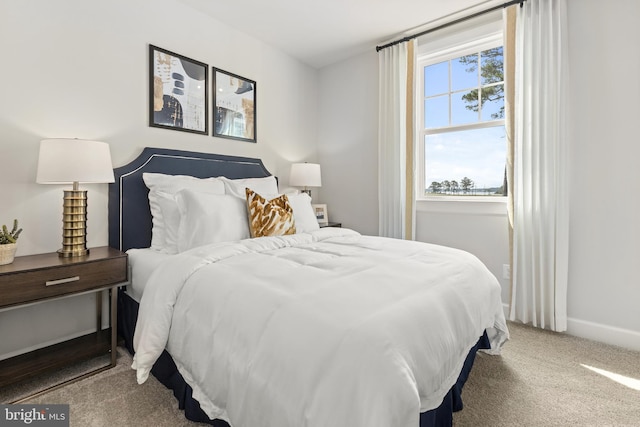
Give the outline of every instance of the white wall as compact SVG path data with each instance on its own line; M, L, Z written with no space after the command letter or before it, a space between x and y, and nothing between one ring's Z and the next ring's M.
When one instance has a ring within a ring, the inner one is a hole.
M329 67L324 68L319 74L318 149L318 159L321 164L323 185L319 190L318 202L327 203L329 220L342 222L343 226L365 234L376 235L378 231L378 169L377 140L378 93L377 84L377 55L373 47L371 51Z
M640 37L640 29L635 22L640 14L640 3L635 0L618 0L608 3L597 0L569 0L569 29L570 43L572 135L569 142L571 153L571 245L568 300L569 333L640 350L640 220L640 170L637 166L640 153L636 128L640 110L637 100L640 95L640 59L636 44ZM377 234L377 195L377 181L374 177L377 164L377 55L372 47L371 52L320 70L320 122L318 150L324 173L335 173L338 177L331 187L323 186L321 195L340 221L364 232ZM503 302L509 303L509 283L502 278L502 265L509 262L506 216L495 207L479 215L446 205L419 206L416 229L418 240L443 244L467 250L479 257L498 278L503 287ZM355 156L350 160L331 156L338 149Z
M609 3L593 0L569 1L571 100L571 158L571 218L569 287L568 291L569 331L583 336L597 330L596 338L640 348L640 183L638 121L640 114L640 56L638 52L640 3L635 0L617 0Z
M503 277L503 265L509 264L508 219L506 213L506 204L502 202L483 202L479 201L465 202L443 202L419 202L416 217L416 240L453 247L467 251L477 256L497 278L502 288L502 297L503 303L507 304L510 299L510 279Z
M287 185L290 162L307 160L316 161L317 103L317 72L266 44L241 33L175 0L112 0L103 2L80 0L32 0L24 2L3 2L0 26L2 101L0 105L0 191L2 195L0 225L18 218L24 229L19 242L18 255L56 251L61 245L62 186L35 185L39 141L44 138L73 137L101 140L110 144L114 166L120 166L133 159L146 145L262 158L269 170L280 178L281 184ZM257 81L257 144L148 127L148 44L152 44ZM90 328L94 320L90 296L0 313L0 357L16 350ZM107 245L107 185L92 185L88 188L88 247Z

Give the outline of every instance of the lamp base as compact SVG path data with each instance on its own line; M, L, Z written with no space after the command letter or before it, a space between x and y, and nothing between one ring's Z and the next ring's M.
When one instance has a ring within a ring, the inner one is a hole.
M86 246L87 199L87 190L78 190L77 188L73 190L64 190L63 215L63 238L62 243L63 247L57 251L60 257L76 257L85 256L90 253Z
M85 249L76 251L69 251L62 248L57 251L58 255L62 258L79 257L88 255L91 251L89 249Z

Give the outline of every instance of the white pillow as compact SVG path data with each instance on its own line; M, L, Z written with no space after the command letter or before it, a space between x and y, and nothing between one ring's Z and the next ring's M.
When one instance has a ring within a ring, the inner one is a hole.
M319 224L311 204L311 198L308 194L304 193L291 194L287 193L287 197L292 208L296 227L296 233L302 233L309 232L320 229Z
M169 253L176 253L175 239L179 225L179 216L178 207L175 201L175 194L181 190L187 188L214 194L224 194L225 190L224 184L218 177L201 179L192 176L176 175L168 175L156 173L143 173L143 179L149 190L149 201L152 218L152 235L151 248ZM168 234L173 236L173 241L166 242Z
M231 195L222 195L196 192L186 189L178 192L176 198L180 212L179 239L177 243L179 252L207 244L220 242L233 241L249 238L250 234L247 214L246 201Z
M249 188L259 194L277 194L278 192L277 181L274 176L267 176L269 177L257 178L231 179L224 177L220 177L220 179L224 184L226 194L230 194L239 198L246 200L245 188Z
M181 217L177 200L177 194L171 194L160 191L157 191L154 198L158 205L161 213L160 218L161 217L163 242L160 248L153 248L172 255L178 253L178 243L179 229ZM152 237L154 235L152 230Z

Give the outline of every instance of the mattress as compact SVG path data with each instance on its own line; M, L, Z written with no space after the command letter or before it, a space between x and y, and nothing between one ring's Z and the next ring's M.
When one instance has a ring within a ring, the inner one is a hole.
M130 249L126 252L128 256L128 261L131 272L131 283L127 288L127 292L135 301L140 302L149 278L157 267L168 260L173 256L150 248L144 249Z

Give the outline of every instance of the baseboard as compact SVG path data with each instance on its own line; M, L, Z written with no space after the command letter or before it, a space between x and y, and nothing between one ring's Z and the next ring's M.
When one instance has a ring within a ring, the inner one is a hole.
M582 320L571 318L567 318L567 333L571 335L625 348L637 351L640 351L640 332Z
M640 332L587 321L573 318L567 318L567 329L566 334L595 341L607 344L629 349L636 351L640 351ZM506 320L509 318L509 304L503 303L503 308Z

